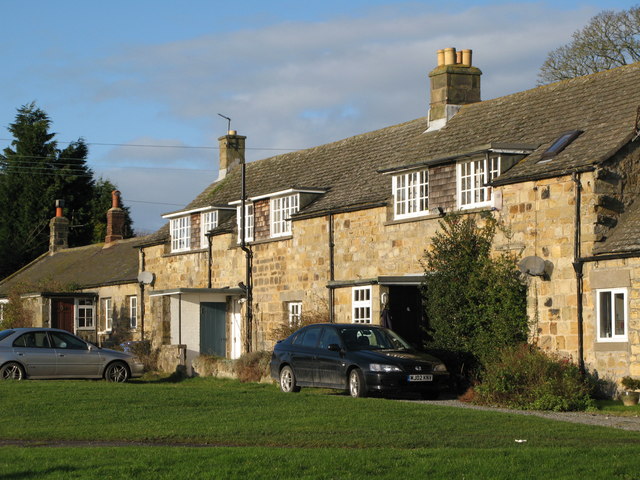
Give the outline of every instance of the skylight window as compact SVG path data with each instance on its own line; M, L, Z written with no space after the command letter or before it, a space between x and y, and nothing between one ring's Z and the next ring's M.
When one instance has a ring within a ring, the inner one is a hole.
M563 150L577 138L583 132L579 130L574 130L563 133L541 156L541 161L546 161L550 160Z

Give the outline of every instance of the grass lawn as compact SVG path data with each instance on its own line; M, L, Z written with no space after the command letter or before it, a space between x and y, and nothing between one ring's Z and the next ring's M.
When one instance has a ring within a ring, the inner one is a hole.
M112 384L100 381L46 381L0 382L0 440L23 440L40 442L44 447L0 446L0 479L134 478L139 479L175 478L256 479L277 478L468 478L588 478L625 479L640 478L640 433L552 421L534 417L378 399L357 399L304 388L300 394L283 394L273 385L248 384L209 378L197 378L175 383L165 381Z

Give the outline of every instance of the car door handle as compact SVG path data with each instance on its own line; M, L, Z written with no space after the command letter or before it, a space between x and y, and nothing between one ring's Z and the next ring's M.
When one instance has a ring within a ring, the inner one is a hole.
M62 354L58 354L59 357L63 357L66 355Z
M16 355L20 356L24 356L24 353L19 353Z

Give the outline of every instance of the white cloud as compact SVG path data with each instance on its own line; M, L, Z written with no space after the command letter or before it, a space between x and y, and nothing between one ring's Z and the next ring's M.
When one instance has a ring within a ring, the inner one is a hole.
M553 5L530 3L498 5L447 12L419 4L410 12L406 6L399 14L387 8L358 19L341 18L316 23L290 22L265 28L202 36L183 41L151 46L129 46L127 50L92 63L90 78L84 77L85 87L91 84L95 102L152 102L164 114L186 123L200 121L209 145L216 145L216 138L227 129L217 112L233 117L232 127L248 137L247 146L266 150L248 150L249 160L274 155L273 148L304 148L426 115L428 106L428 73L435 65L437 49L451 46L474 49L474 64L483 70L482 86L484 99L495 97L534 87L538 70L548 51L566 42L573 31L585 24L596 11L588 8L559 12ZM206 185L159 169L155 172L129 173L116 183L124 192L133 187L146 199L166 187L164 198L192 199ZM214 163L218 153L166 149L154 151L115 149L104 158L105 162L162 166L205 165L209 157ZM179 144L182 140L176 139L148 139L158 144ZM132 139L130 143L146 143L146 139ZM150 213L141 208L139 219Z

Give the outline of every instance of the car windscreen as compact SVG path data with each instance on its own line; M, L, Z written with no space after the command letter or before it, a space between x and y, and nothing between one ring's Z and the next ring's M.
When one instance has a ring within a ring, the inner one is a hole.
M385 349L402 350L411 348L409 344L396 334L390 330L380 328L362 327L346 327L339 330L340 334L347 349L350 350L366 350Z
M7 337L11 335L16 332L13 330L10 329L6 330L0 331L0 340L2 340Z

